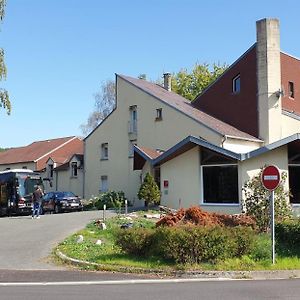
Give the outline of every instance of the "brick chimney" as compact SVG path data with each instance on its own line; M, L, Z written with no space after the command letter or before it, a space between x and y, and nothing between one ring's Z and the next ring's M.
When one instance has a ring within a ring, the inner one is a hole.
M167 91L171 91L171 73L167 73L169 72L163 74L164 82L164 87Z
M256 51L257 59L257 81L258 117L259 137L265 141L265 145L281 139L281 93L279 93L281 86L281 75L280 52L280 42L279 19L263 19L256 22L257 38Z

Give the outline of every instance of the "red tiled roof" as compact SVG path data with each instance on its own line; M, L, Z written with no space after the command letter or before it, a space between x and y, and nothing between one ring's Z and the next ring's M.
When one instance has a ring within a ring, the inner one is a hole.
M15 148L10 149L0 153L0 164L13 164L25 162L36 162L37 164L36 169L39 170L43 169L47 160L51 157L54 161L58 157L66 157L68 158L75 153L83 153L83 141L76 137L72 136L73 137L67 137L35 142L27 146Z
M164 152L156 150L149 148L146 147L134 146L138 148L151 159L154 159L161 155Z
M153 96L163 102L169 105L187 115L197 121L201 123L205 126L223 135L231 136L237 138L247 139L257 141L262 141L257 138L247 133L243 132L232 126L203 112L196 108L192 106L190 101L175 93L171 91L168 91L158 84L154 84L142 79L138 79L118 74L117 76L139 88L145 92Z

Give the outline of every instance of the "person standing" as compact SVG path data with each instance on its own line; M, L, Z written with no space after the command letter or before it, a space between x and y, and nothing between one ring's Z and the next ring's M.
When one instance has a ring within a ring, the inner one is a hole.
M42 202L42 198L44 194L41 188L37 185L34 192L33 191L32 200L32 204L33 208L32 213L32 218L36 218L39 219L40 217L40 211Z

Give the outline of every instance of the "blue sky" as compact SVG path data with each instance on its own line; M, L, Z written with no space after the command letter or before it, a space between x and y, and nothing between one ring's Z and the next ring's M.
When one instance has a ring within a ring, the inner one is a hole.
M101 82L113 78L118 73L136 77L142 73L146 73L148 79L157 80L165 71L176 72L184 67L190 68L196 63L212 63L217 62L230 64L254 43L256 36L255 21L267 17L276 17L280 19L281 29L281 49L300 58L300 43L298 34L300 27L300 2L296 0L276 1L262 0L240 1L220 0L216 1L184 0L149 0L145 1L125 0L104 1L96 0L7 0L6 17L1 25L0 45L5 51L5 59L8 71L7 80L0 85L9 91L12 103L12 114L8 117L4 111L0 110L0 147L13 147L26 145L34 141L73 135L82 136L79 126L86 121L89 114L93 109L94 99L93 95L100 89Z

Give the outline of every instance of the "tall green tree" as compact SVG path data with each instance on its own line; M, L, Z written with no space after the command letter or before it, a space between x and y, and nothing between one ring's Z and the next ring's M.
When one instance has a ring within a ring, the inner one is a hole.
M175 93L179 94L185 98L190 100L194 100L196 96L200 94L205 88L219 77L228 67L226 64L221 65L219 64L213 64L211 68L210 65L205 63L201 64L196 63L191 71L188 71L185 67L178 72L172 74L172 89Z
M11 104L10 102L8 93L6 89L0 87L0 108L4 108L9 115L11 111ZM0 81L6 79L7 70L4 62L4 51L1 47L0 50ZM4 17L5 13L6 0L0 0L0 19L1 23Z

